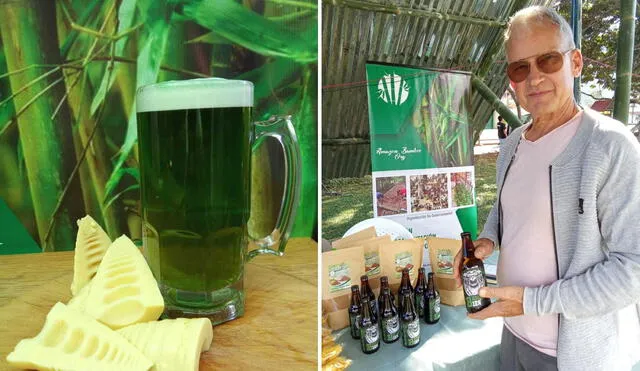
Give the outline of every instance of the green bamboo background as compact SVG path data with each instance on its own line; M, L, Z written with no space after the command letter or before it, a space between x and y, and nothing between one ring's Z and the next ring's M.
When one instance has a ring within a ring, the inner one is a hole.
M464 74L444 73L438 73L430 85L428 91L422 99L420 108L415 111L412 118L412 123L432 157L437 167L469 166L473 164L471 140L472 125L468 120L471 104L470 77Z
M141 0L32 0L12 1L0 0L0 180L0 195L44 251L73 249L77 227L74 221L86 214L92 215L113 239L124 232L135 239L140 237L141 227L138 215L139 195L135 93L137 87L153 82L211 76L250 80L255 84L256 120L267 119L271 114L286 113L293 115L303 158L303 189L292 236L310 236L315 233L317 218L317 3L309 0L234 1L230 0L181 0L163 1ZM253 235L265 234L274 225L281 192L281 164L268 158L279 150L270 142L253 158L254 172L250 229Z

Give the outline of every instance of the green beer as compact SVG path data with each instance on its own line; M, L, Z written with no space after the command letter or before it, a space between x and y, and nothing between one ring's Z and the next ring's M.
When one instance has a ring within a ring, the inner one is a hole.
M143 221L143 246L146 258L162 292L168 317L209 316L214 324L235 318L244 313L243 275L249 240L247 227L250 211L251 153L256 133L251 118L253 102L253 87L249 82L218 79L200 79L186 81L162 83L141 88L138 92L138 127L142 213Z

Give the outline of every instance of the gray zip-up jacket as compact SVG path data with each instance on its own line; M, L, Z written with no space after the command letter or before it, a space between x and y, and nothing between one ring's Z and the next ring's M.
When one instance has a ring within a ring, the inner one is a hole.
M586 108L580 126L565 150L552 161L549 171L552 222L554 233L558 280L551 284L524 288L524 313L538 315L559 313L557 359L559 370L629 370L640 354L640 145L634 136L619 122ZM525 125L513 131L503 144L497 162L497 184L498 198L489 215L480 237L488 238L498 246L502 235L500 199L502 188Z

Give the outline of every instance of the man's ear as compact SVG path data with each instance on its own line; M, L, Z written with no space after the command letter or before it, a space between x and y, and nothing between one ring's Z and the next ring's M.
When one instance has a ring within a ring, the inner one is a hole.
M574 77L576 77L580 76L583 68L583 57L580 50L578 49L577 49L572 52L571 58L572 64L572 72Z

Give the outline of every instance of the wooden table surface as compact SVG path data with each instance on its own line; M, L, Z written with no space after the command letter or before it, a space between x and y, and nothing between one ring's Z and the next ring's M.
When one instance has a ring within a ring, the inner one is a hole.
M200 370L223 369L228 370L257 368L263 370L317 370L317 244L309 238L290 239L284 257L258 256L246 265L245 280L246 300L245 315L240 318L214 327L212 349L201 355ZM70 290L73 268L73 252L55 252L49 253L0 256L0 370L11 369L5 359L21 339L33 337L41 330L47 313L57 301L66 302L71 298Z

